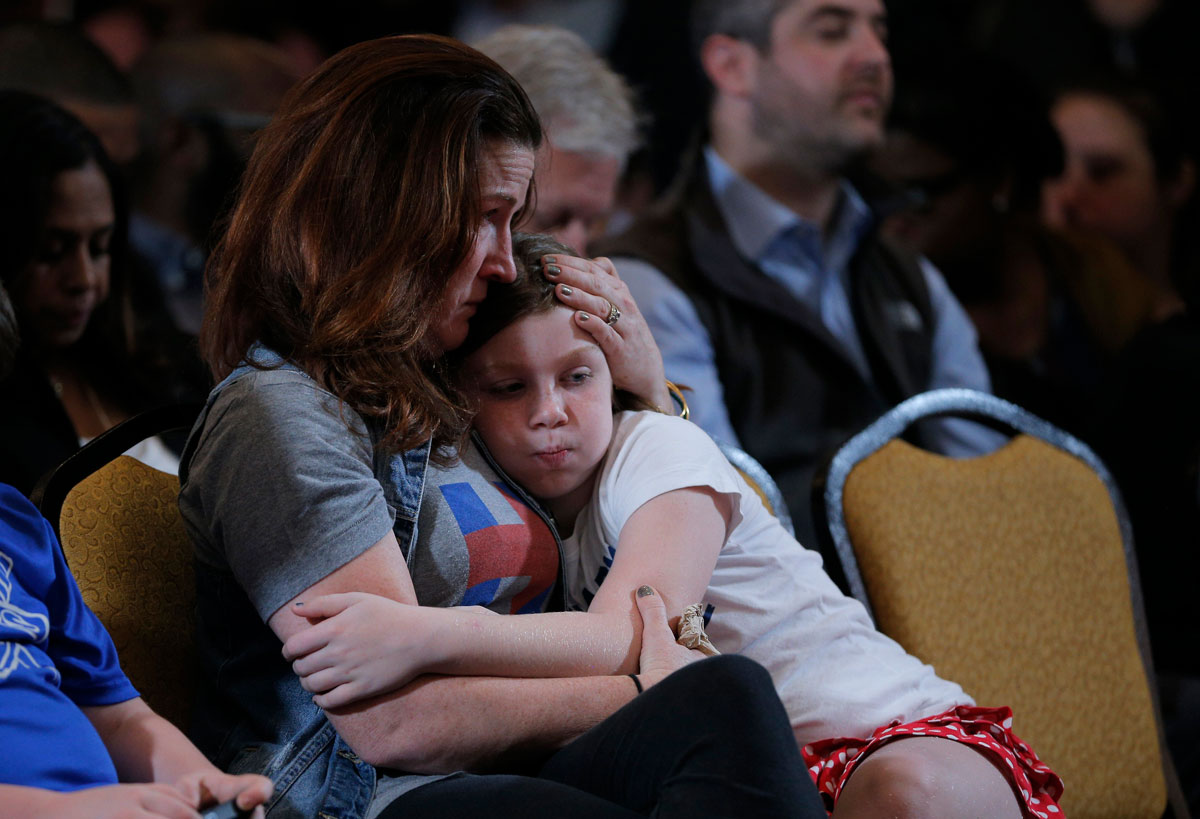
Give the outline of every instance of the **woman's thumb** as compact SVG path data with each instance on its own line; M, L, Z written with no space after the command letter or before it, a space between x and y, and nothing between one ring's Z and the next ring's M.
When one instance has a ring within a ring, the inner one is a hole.
M643 585L636 590L636 604L643 621L643 641L665 638L673 642L673 638L668 627L664 601L651 586Z

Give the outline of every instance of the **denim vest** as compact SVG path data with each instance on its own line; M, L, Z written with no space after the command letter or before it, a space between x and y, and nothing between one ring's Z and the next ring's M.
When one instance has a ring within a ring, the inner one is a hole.
M197 562L197 646L203 673L192 733L198 745L218 766L233 773L258 772L273 779L276 789L266 808L269 815L280 819L356 819L365 815L376 786L376 769L359 758L345 743L281 656L280 640L261 619L231 573ZM394 534L406 553L414 540L430 445L426 445L393 456L377 455L373 467L390 507L395 510ZM215 399L226 386L257 368L244 363L213 389L184 450L180 472L181 482L186 483L188 466ZM269 350L257 345L247 356L262 367L301 371Z

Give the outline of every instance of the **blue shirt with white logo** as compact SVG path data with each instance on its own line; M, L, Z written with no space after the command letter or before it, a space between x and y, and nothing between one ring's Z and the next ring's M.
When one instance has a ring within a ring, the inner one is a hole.
M80 707L116 704L137 697L137 692L121 670L111 638L82 599L49 524L19 491L0 483L0 782L63 791L117 783L117 774L105 746Z

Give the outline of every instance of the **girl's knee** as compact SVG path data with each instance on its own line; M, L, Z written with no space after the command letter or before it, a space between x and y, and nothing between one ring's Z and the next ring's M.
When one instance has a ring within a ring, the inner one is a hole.
M846 783L834 813L835 818L889 816L897 819L972 816L990 819L1019 819L1021 811L1009 781L987 758L969 746L943 739L914 737L895 741L884 746L860 763Z
M834 817L885 816L907 819L928 816L929 806L934 801L940 786L937 766L919 754L883 753L891 746L885 746L860 763L847 782L838 801Z

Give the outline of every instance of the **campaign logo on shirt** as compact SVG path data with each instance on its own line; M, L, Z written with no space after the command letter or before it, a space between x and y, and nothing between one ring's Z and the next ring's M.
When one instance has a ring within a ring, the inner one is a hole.
M609 544L605 544L605 551L601 558L601 564L596 570L594 577L589 585L582 589L581 594L584 601L584 611L590 606L595 596L611 569L615 558L616 546ZM714 604L706 604L702 615L704 624L707 628L715 610Z
M501 522L469 482L441 484L440 490L462 533L469 556L468 586L460 605L480 605L505 614L537 613L544 610L547 598L557 579L558 549L553 535L542 519L501 482L492 483L517 518L516 522Z
M601 558L601 564L597 569L590 585L581 590L585 605L585 609L590 606L596 593L606 578L612 566L615 556L616 546L609 544L605 544L605 551Z
M6 679L18 668L36 668L40 666L27 644L43 644L47 641L49 633L48 617L42 613L26 611L12 602L14 584L13 573L13 560L7 555L0 551L0 680Z

